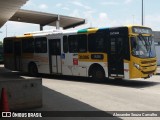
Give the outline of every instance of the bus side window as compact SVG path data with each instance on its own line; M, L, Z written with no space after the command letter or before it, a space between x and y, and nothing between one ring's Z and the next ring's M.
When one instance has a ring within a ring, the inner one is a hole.
M105 35L102 33L96 33L92 34L89 34L88 39L88 43L90 53L91 52L106 52L106 48Z
M46 53L47 51L47 41L46 37L42 37L38 38L35 38L35 52L38 53Z
M11 40L7 39L5 39L4 42L4 53L13 53L13 40L9 39Z
M27 53L33 53L34 51L34 39L32 38L23 38L22 41L22 52Z
M77 53L78 51L78 43L76 35L71 35L68 37L69 47L69 52L72 53Z
M83 34L79 35L71 35L68 37L69 47L69 52L72 53L83 53L87 52L87 35L86 34Z
M67 36L64 36L63 39L63 52L66 53L68 52L68 40Z
M79 53L83 53L87 52L87 35L85 34L80 34L82 35L77 35L78 43L78 51Z

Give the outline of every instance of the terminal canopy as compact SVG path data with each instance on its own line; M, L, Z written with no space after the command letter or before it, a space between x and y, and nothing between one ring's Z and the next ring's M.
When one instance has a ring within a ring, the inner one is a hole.
M61 27L65 29L78 26L79 25L83 24L85 23L85 19L73 17L66 16L55 14L40 12L28 10L19 9L9 20L11 21L15 21L22 22L31 23L38 24L42 26L48 25L52 26L56 26L56 22L58 21L59 23L59 27Z
M8 20L9 19L13 16L18 9L20 9L21 6L25 4L28 0L0 0L0 29Z
M43 29L43 26L48 25L52 26L56 26L57 28L61 27L65 29L78 26L85 23L85 19L73 17L66 16L55 14L40 12L37 11L25 10L19 8L24 5L28 0L0 0L0 29L8 20L12 21L23 22L29 23L38 24L40 25L40 29Z

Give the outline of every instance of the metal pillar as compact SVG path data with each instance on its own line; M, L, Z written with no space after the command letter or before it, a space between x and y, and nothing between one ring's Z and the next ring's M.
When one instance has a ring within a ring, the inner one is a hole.
M6 27L6 36L7 38L8 31L7 24Z
M60 28L60 16L58 14L56 24L56 29L59 30Z
M43 31L43 25L40 25L40 31Z

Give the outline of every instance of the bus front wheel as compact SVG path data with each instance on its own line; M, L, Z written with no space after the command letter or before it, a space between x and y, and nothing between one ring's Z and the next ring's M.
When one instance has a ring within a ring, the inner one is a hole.
M38 75L38 70L36 64L32 63L30 65L29 63L29 68L28 69L29 75L34 76L34 77Z

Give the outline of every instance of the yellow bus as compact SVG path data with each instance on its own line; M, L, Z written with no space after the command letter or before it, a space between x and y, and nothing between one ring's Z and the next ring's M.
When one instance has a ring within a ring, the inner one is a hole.
M105 78L109 78L113 79L120 78L124 79L143 78L148 78L155 74L156 72L157 65L154 42L152 38L152 32L151 28L140 26L120 26L122 27L104 28L91 28L79 30L71 31L67 30L47 31L28 33L21 36L12 37L8 37L4 39L4 64L6 68L11 70L18 71L28 72L32 75L37 75L38 73L63 75L76 76L91 77L96 80L101 80Z

